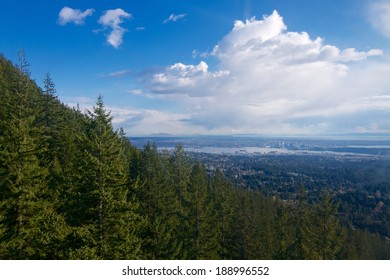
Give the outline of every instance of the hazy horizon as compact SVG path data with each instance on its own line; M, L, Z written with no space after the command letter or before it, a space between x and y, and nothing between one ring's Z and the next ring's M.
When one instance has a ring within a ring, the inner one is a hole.
M161 133L149 133L151 134L125 135L129 138L138 138L157 137L186 138L197 137L204 138L211 137L209 138L229 137L233 138L237 137L252 138L286 138L319 139L325 139L333 140L331 139L352 140L381 140L385 141L390 140L390 133L360 133L338 134L272 134L209 134L183 134Z

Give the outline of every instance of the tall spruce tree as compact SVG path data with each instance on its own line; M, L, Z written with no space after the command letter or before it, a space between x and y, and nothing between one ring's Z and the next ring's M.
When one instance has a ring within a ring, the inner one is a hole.
M211 220L210 224L214 225L219 242L218 247L214 249L218 254L218 258L223 259L232 259L235 245L234 236L234 217L235 211L234 188L226 179L221 171L218 169L211 179L210 186L210 193L214 214L215 220Z
M234 243L231 254L233 259L249 259L253 249L255 245L253 242L252 235L254 232L253 228L255 224L253 214L252 204L251 197L246 194L245 190L237 189L235 192L235 202L234 225L233 229L234 235Z
M314 220L312 225L315 236L315 241L316 250L320 259L336 259L341 249L342 244L344 243L345 237L337 217L336 215L337 211L337 206L333 203L329 192L324 191L321 196L320 202L316 205L315 209L315 213Z
M295 222L293 218L290 210L288 206L281 202L277 207L276 213L275 230L276 234L275 239L275 252L273 258L276 259L283 260L291 258L289 249L294 240L295 236L294 227Z
M182 245L181 241L178 237L178 229L179 221L176 213L179 201L176 200L175 189L171 184L171 180L168 156L159 155L155 144L147 143L141 152L141 158L138 164L139 168L139 174L142 185L137 192L141 202L141 215L145 217L146 223L142 236L143 242L143 249L146 258L153 259L176 259L181 250Z
M275 246L274 246L276 239L275 221L276 215L276 210L274 201L270 198L265 196L259 191L256 192L255 209L255 216L257 221L258 227L258 232L255 236L256 243L257 248L256 259L272 259L275 253Z
M176 229L178 233L177 237L183 245L182 246L179 253L178 258L183 259L190 258L190 252L189 243L190 241L188 236L189 228L188 214L189 208L188 191L190 180L191 168L191 164L190 160L188 156L185 152L183 146L180 144L175 147L172 155L170 164L171 170L171 185L175 191L175 200L178 202L174 204L175 209L173 210L178 221L177 227Z
M77 203L72 205L78 210L73 213L78 217L73 217L72 222L76 229L77 245L71 252L70 257L75 258L110 259L135 259L140 257L140 243L137 234L140 218L136 212L138 204L129 193L128 177L128 166L118 133L113 131L111 114L105 110L102 97L99 96L93 112L88 112L89 119L86 133L80 138L83 149L83 153L80 159L79 170L81 174L77 192L79 197Z
M216 220L211 203L211 195L209 189L207 177L205 168L198 162L193 165L188 190L188 224L189 226L188 231L189 259L214 259L218 258L218 239L217 241L218 233L215 224Z
M289 249L289 254L292 259L304 260L311 259L317 259L319 254L314 250L313 239L313 232L311 227L312 223L312 213L308 207L306 190L303 183L299 183L300 189L298 194L298 198L296 204L293 217L295 224L295 238Z
M63 217L59 215L51 192L48 185L48 167L44 159L48 151L45 130L42 120L42 109L40 101L41 94L40 90L30 78L30 71L23 51L19 51L19 58L20 64L18 69L9 76L11 86L6 91L7 101L3 109L8 113L7 119L1 122L1 140L2 144L0 161L1 171L1 195L0 208L2 223L0 242L3 249L3 258L20 259L48 259L61 257L60 247L67 233L67 228Z
M175 186L172 183L172 169L170 165L170 157L169 153L165 151L160 154L159 165L161 169L161 173L162 177L160 181L159 204L160 206L158 214L155 220L156 231L156 243L157 253L156 257L159 259L176 259L180 258L185 243L180 238L180 228L181 218L179 210L180 208L179 199L177 199Z
M65 116L66 114L64 109L57 98L55 85L49 73L46 73L43 81L44 85L43 91L41 97L42 117L42 121L44 128L44 133L47 140L47 147L48 151L43 159L48 167L49 169L48 180L49 188L57 197L55 202L60 208L63 201L60 194L64 191L64 185L65 177L63 161L62 159L64 155L64 149L66 146L64 142L65 137L64 133L66 125ZM69 134L69 131L65 132Z

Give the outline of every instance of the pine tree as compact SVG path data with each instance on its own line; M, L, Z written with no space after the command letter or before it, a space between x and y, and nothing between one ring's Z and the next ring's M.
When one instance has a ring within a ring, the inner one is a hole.
M312 218L312 214L308 206L307 201L307 196L305 188L303 184L304 183L300 183L300 188L293 217L295 224L295 238L289 249L289 256L293 259L303 260L310 259L319 259L318 252L315 251L313 243Z
M71 135L69 130L65 132L66 128L66 122L71 120L65 120L66 112L57 98L55 85L49 73L46 73L43 81L44 87L40 100L40 105L43 109L42 116L42 121L44 128L44 133L47 143L47 152L43 159L49 168L48 181L49 187L57 196L55 203L60 207L63 201L61 197L62 193L64 190L64 184L67 176L64 170L65 165L63 159L66 154L65 150L67 146L64 140ZM68 132L70 135L66 136Z
M128 183L128 165L118 132L113 131L111 114L105 110L102 98L100 95L92 113L88 112L89 118L87 131L80 140L84 150L78 167L80 174L77 193L78 199L76 204L72 205L76 210L71 221L76 230L76 236L73 242L77 245L69 255L73 258L112 259L134 259L140 257L140 244L137 234L140 218L136 212L138 205L133 196L129 195L130 187Z
M214 226L219 242L218 247L214 249L218 254L218 259L232 259L233 246L235 246L234 237L234 218L235 208L234 191L233 187L225 178L223 174L220 170L217 170L214 176L212 177L210 185L210 192L214 215L214 219L209 222Z
M190 178L190 170L191 166L188 155L187 156L182 145L178 144L175 148L173 154L171 166L172 166L172 174L173 184L175 185L176 193L181 204L186 208L188 200L187 195Z
M275 247L274 245L276 241L276 230L275 228L276 210L274 201L270 198L263 195L260 191L256 191L255 212L255 216L257 221L259 225L258 232L254 237L256 241L257 247L256 259L272 259L275 254Z
M159 157L157 150L157 146L154 144L148 143L141 152L142 159L140 169L141 180L143 180L144 184L142 190L140 190L140 198L143 203L143 208L145 212L145 216L152 219L155 215L158 210L159 206L159 201L161 197L162 189L161 179L163 175L161 172L162 171L160 166Z
M6 120L1 123L2 134L1 139L2 144L0 161L1 171L1 188L0 215L3 226L1 230L2 234L0 243L2 244L4 257L15 259L45 259L56 258L60 256L58 249L67 233L67 228L62 216L58 214L56 205L53 201L53 195L48 186L48 167L43 159L47 153L47 140L42 122L42 109L39 105L40 90L30 78L30 72L23 51L19 51L20 65L14 76L9 77L11 86L6 93L8 97L4 109L8 114Z
M175 185L172 184L172 169L170 165L170 155L167 153L162 153L159 157L159 166L161 177L159 181L160 187L158 188L159 206L159 211L155 214L158 214L154 221L156 251L155 249L157 259L176 259L181 258L184 246L184 241L180 238L181 234L180 232L182 217L180 214L179 209L181 209L180 202L176 194L176 190Z
M158 216L161 212L162 197L161 196L163 191L162 180L162 176L163 176L160 164L160 159L158 155L157 146L148 142L141 151L140 158L141 158L138 164L138 175L142 183L141 187L137 190L137 195L140 201L140 213L145 219L146 225L142 233L142 248L147 259L157 259L160 253L161 247L159 233L165 230L164 226L161 221L161 217Z
M252 254L255 250L256 245L252 237L255 232L256 232L254 228L256 225L253 214L254 214L253 208L252 199L243 189L237 189L235 192L236 198L235 206L234 225L233 229L234 235L234 244L232 248L232 259L250 259Z
M181 248L179 254L177 258L184 259L190 258L189 237L188 238L189 227L189 223L188 219L189 213L188 189L190 180L191 166L190 160L188 156L185 152L183 146L180 144L175 147L172 155L170 164L171 170L171 185L174 189L175 195L175 200L173 212L174 212L177 219L176 229L178 234L177 235L178 240L183 244Z
M177 259L182 250L182 241L179 237L179 232L180 220L177 212L180 207L175 191L175 187L172 185L169 159L169 155L159 155L155 144L148 143L143 149L138 163L135 162L132 164L139 167L139 177L142 184L138 191L138 196L141 202L141 214L145 219L147 223L142 235L143 245L143 250L147 259Z
M342 230L336 215L337 210L337 206L332 202L331 197L329 193L324 191L321 196L320 203L316 205L315 209L315 213L313 225L315 237L316 250L319 254L319 258L324 259L336 259L337 256L341 249L341 246L344 242L345 237Z
M294 221L292 218L289 207L281 203L277 208L275 229L276 233L275 244L275 254L273 258L283 260L291 258L289 254L289 246L293 243L294 239Z
M190 178L190 182L188 190L188 222L189 226L188 230L189 250L189 259L216 259L218 256L218 249L217 230L214 225L215 219L211 202L211 197L208 185L205 168L198 162L193 165L193 166Z

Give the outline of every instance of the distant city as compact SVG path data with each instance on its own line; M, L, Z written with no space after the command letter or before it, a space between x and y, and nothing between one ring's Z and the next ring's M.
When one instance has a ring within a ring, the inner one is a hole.
M187 152L192 153L249 155L306 155L310 154L315 155L338 156L381 157L390 157L390 138L384 137L361 137L357 139L316 138L284 137L279 137L239 136L192 136L184 137L162 136L152 136L148 137L131 137L130 140L132 144L141 149L148 142L156 144L160 151L164 150L171 151L176 145L181 144Z

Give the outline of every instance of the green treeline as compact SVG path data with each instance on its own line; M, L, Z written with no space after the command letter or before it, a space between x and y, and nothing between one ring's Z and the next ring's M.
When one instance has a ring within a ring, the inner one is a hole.
M287 203L277 198L270 198L257 191L234 186L219 171L208 175L204 166L188 157L179 144L173 152L159 153L155 144L148 144L140 150L132 146L122 130L113 130L111 114L104 107L102 97L98 97L94 110L84 113L77 109L67 107L58 100L54 83L49 74L44 77L42 90L30 77L29 66L21 51L18 66L0 56L0 259L390 259L390 246L379 237L357 230L342 227L337 216L337 208L329 193L324 192L316 204L309 204L303 183L295 201Z

